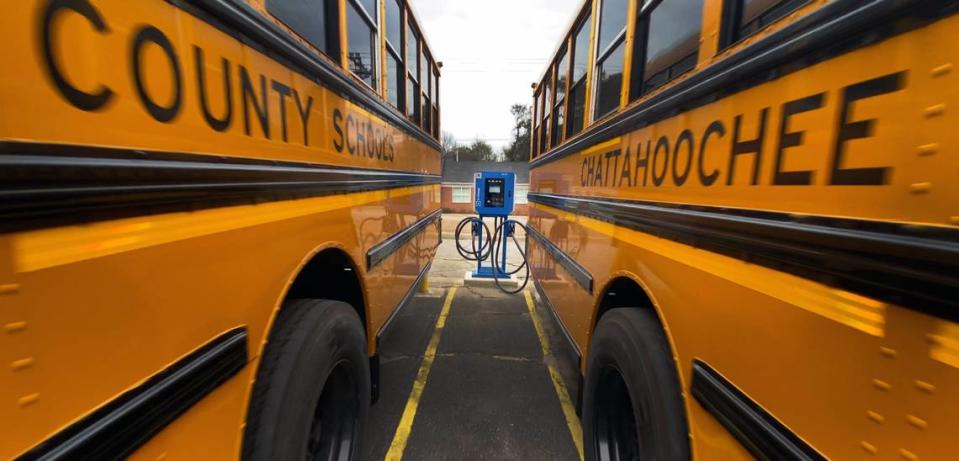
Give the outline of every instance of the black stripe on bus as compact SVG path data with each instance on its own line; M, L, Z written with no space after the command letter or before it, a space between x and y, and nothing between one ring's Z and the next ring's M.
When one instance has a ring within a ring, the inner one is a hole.
M726 428L755 458L761 460L782 460L813 461L826 460L824 456L804 441L708 365L700 360L694 360L691 391L696 400Z
M108 219L245 204L440 183L440 175L331 166L307 163L279 162L223 157L88 147L56 146L1 143L0 148L0 232L20 231L59 225L82 223Z
M535 168L561 159L592 146L734 94L752 88L815 64L875 43L888 37L904 33L956 12L959 4L943 0L836 0L821 7L720 61L693 74L636 105L627 108L618 114L589 128L579 136L532 160L529 168Z
M558 262L583 289L592 295L593 289L593 277L586 269L532 226L528 226L529 235L540 244L549 255Z
M959 231L953 229L849 219L794 215L786 213L728 209L716 207L681 205L642 201L530 193L528 201L614 224L772 268L951 321L959 321Z
M293 37L243 0L166 0L192 15L240 41L258 50L320 84L341 97L370 111L437 151L442 150L439 142L382 100L370 93L335 64L320 56L313 50Z
M440 220L442 215L442 210L438 209L433 212L415 222L415 223L392 235L383 241L368 250L367 255L367 269L370 270L380 263L414 237L429 225ZM439 233L441 233L441 229L438 229Z
M31 460L86 459L109 460L122 459L149 440L171 422L241 370L247 362L247 332L245 328L237 328L221 335L141 384L117 397L85 417L69 426L17 458L22 461Z

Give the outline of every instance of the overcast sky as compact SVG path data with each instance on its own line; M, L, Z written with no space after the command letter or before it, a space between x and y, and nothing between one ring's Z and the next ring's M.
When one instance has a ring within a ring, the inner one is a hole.
M410 0L436 59L442 62L440 90L442 130L453 134L461 144L468 143L477 138L484 139L497 148L508 143L513 123L509 110L513 103L531 104L532 98L531 84L539 78L581 0Z

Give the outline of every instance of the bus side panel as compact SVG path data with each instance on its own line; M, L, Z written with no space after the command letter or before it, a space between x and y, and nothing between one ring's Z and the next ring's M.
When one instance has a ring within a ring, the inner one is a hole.
M934 459L951 459L959 455L951 441L950 423L959 407L959 364L950 348L929 343L927 337L942 337L945 344L955 340L959 325L953 324L776 271L681 244L537 205L532 226L548 228L561 220L569 222L570 232L584 235L584 245L577 259L593 275L596 286L602 286L619 273L629 273L644 282L661 314L678 359L681 381L688 394L693 359L701 359L722 373L751 398L830 458L843 459L862 457L861 440L897 453L900 448ZM737 443L695 400L686 400L696 452L703 459L750 459ZM559 312L582 318L588 315L576 296L571 303L564 296L581 287L571 283L540 283ZM534 246L532 259L537 275L551 270L539 246ZM918 428L910 426L912 418L941 423ZM886 417L886 427L868 419L869 411ZM932 383L937 390L931 394L918 386L917 381ZM891 384L891 390L880 386L875 380ZM890 358L886 350L896 351Z
M274 160L295 161L440 174L440 152L330 90L197 17L162 0L146 0L132 3L121 0L90 1L95 13L108 29L99 32L91 20L71 9L56 10L49 28L44 30L42 20L51 1L31 0L9 4L0 20L0 35L8 45L0 71L0 94L5 102L0 108L0 139L65 145L104 146L181 153L199 153ZM55 76L63 77L66 86L83 93L96 94L106 90L108 96L101 103L83 107L55 83ZM51 49L52 65L45 58L45 48ZM133 59L133 49L140 49L139 61ZM221 128L207 118L225 122ZM159 43L168 42L169 54Z
M176 422L165 436L149 444L156 450L190 456L196 449L209 451L210 457L227 458L236 453L246 409L245 402L267 326L285 290L305 258L331 243L348 251L364 278L374 323L380 323L435 253L436 231L426 230L368 274L364 265L366 249L389 236L393 227L364 225L364 217L381 216L384 222L408 223L429 213L434 193L431 187L402 189L162 215L10 234L0 240L9 251L3 283L17 283L19 291L4 301L12 307L5 316L29 325L24 331L6 337L2 354L7 363L27 357L34 361L31 368L4 372L3 400L13 402L36 393L38 400L11 410L1 419L5 436L0 456L9 457L35 444L73 420L138 383L203 343L238 325L248 328L251 363L245 370Z
M828 458L842 459L866 457L874 446L880 459L898 459L908 452L921 458L950 459L959 457L949 429L959 416L959 325L914 311L729 257L536 203L535 193L556 194L699 205L947 227L954 226L959 193L955 179L959 142L952 107L959 104L959 75L953 67L959 55L955 34L959 19L953 16L812 66L638 130L619 139L534 168L531 174L531 225L545 234L560 223L567 228L555 241L592 274L595 288L604 286L616 274L629 273L642 281L657 305L671 337L687 397L693 359L702 359ZM696 456L705 459L736 459L747 455L734 439L695 400L687 399ZM592 313L582 307L598 303L599 291L587 303L570 292L583 289L568 281L552 287L545 283L547 294L570 330L591 324ZM839 184L850 177L832 170L836 169L883 169L877 184ZM533 267L538 277L550 271L550 257L534 246ZM843 124L869 124L862 137L851 137ZM587 355L589 331L570 331ZM783 118L788 102L808 109ZM809 176L780 174L789 172L810 172Z

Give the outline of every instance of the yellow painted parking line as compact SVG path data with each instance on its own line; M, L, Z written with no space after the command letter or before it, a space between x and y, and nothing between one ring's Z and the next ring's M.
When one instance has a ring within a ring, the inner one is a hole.
M535 305L529 290L524 291L524 293L529 313L534 325L553 386L560 402L562 410L574 444L576 448L581 461L584 459L583 440L581 425L569 395L568 390L558 371L549 359L551 353L549 343L544 332L540 319L535 309Z
M434 330L414 382L409 396L389 449L385 457L386 461L398 461L402 459L416 414L421 396L435 358L439 341L447 319L457 287L450 287L443 306L435 325Z

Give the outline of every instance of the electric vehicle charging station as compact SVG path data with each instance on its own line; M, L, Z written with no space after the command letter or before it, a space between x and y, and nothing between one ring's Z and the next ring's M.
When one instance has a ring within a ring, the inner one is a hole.
M476 193L473 207L478 216L465 218L457 226L455 236L457 249L461 256L470 261L476 261L476 270L472 272L471 277L479 279L491 279L503 291L510 294L521 292L528 282L529 268L526 262L526 247L520 245L515 236L515 230L517 225L525 229L523 224L509 218L514 209L515 174L511 172L480 172L474 174L474 188ZM522 264L511 272L507 265L507 251L510 238L514 242L523 258ZM505 288L499 280L510 279L522 269L526 270L523 282L515 291ZM459 235L469 224L471 237L469 247L463 247ZM493 228L492 232L485 222L485 218L493 218ZM488 261L488 265L483 264Z

